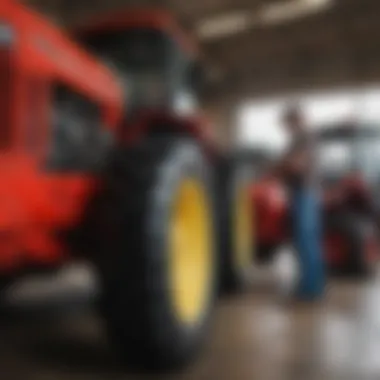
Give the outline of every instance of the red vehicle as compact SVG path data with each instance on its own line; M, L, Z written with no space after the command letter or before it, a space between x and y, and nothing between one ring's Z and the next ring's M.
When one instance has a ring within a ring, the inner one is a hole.
M231 290L244 285L246 271L250 263L251 246L247 189L230 168L219 175L224 158L209 133L209 126L199 114L196 98L198 72L197 53L170 14L154 10L129 10L95 20L77 32L78 39L87 47L88 53L35 13L13 1L2 1L0 5L0 57L1 93L0 172L0 276L3 289L16 277L33 268L55 269L72 257L85 257L96 265L102 285L100 308L110 337L123 352L126 361L144 367L173 368L186 362L197 352L204 335L216 295L216 286ZM214 176L220 179L215 185Z
M320 129L318 161L320 166L322 197L322 213L323 217L325 258L328 269L332 273L365 275L371 272L378 257L378 214L377 193L380 189L380 171L377 165L380 149L380 128L375 125L349 125L344 124L328 126ZM259 249L259 261L269 261L278 248L289 239L289 216L287 195L283 186L276 178L264 177L252 185L251 194L256 215L254 228L258 235Z

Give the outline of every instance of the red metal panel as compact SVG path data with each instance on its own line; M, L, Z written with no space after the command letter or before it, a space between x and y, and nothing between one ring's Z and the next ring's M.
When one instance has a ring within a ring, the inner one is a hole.
M8 48L0 48L0 118L1 122L0 129L0 149L4 149L9 147L11 138L10 123L11 108L10 100L12 95L11 92L12 87L11 84L12 73L11 70L11 56L10 52Z

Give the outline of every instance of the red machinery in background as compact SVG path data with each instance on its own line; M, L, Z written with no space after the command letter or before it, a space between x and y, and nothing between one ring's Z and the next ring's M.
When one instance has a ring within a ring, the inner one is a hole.
M365 275L371 272L374 267L374 261L379 257L378 244L378 207L377 200L380 193L380 169L378 165L380 161L380 127L376 125L351 125L342 124L327 126L319 129L318 136L319 146L317 158L320 174L320 181L323 229L323 244L326 264L330 273ZM288 200L285 187L278 179L263 175L259 180L255 180L251 187L252 206L256 215L254 228L257 235L258 247L258 257L261 262L270 260L281 245L289 242L291 223Z

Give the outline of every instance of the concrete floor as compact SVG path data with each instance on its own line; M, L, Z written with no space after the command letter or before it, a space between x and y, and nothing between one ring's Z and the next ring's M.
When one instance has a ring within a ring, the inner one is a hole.
M242 296L223 300L218 307L210 337L204 351L197 362L184 373L170 376L153 377L131 374L115 359L102 334L99 321L83 300L73 307L57 308L57 297L51 297L50 301L56 313L51 313L29 306L24 310L19 310L0 323L0 378L6 380L119 380L151 379L170 380L323 380L379 380L380 374L380 279L374 279L366 283L334 283L330 286L326 299L315 306L286 302L277 295L270 283L254 284L251 291ZM73 296L68 293L63 304Z

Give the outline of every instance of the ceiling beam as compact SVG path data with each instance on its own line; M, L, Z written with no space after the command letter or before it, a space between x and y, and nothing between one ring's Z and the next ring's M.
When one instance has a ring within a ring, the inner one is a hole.
M306 42L315 35L327 33L326 27L332 28L336 22L342 23L359 17L378 17L380 6L379 2L372 0L361 0L353 3L349 0L344 1L351 5L344 6L339 3L328 11L308 16L291 22L273 26L258 26L249 30L244 33L233 35L217 40L205 41L204 45L206 49L214 54L225 51L226 47L238 49L243 48L244 51L255 48L257 45L265 46L266 39L270 38L280 40L281 45L286 45L289 40L303 40ZM270 45L266 48L270 49Z
M302 72L309 66L315 65L321 55L327 59L326 66L329 60L359 60L363 61L369 56L373 55L371 49L378 51L377 40L373 37L380 34L380 26L377 15L380 11L380 6L378 2L377 11L372 8L366 11L345 13L345 17L341 17L337 14L332 14L318 19L318 22L299 22L297 27L291 26L281 28L277 30L259 30L256 35L251 35L249 39L240 39L227 43L217 49L209 48L208 52L219 71L223 73L225 78L249 75L253 71L262 78L265 68L273 63L277 66L281 65L281 61L292 60L292 72L297 71Z
M178 9L181 14L191 18L194 24L198 22L216 18L235 12L251 12L261 5L268 3L268 0L207 0L203 1L199 0L190 1L170 0L174 7Z
M257 68L250 73L242 73L229 77L209 88L205 97L211 99L215 102L224 101L231 101L238 97L244 98L259 97L298 91L311 91L317 89L332 89L347 86L360 86L370 84L380 83L380 53L375 46L357 47L351 47L347 45L345 53L339 52L334 56L321 56L315 59L312 65L300 68L300 61L295 57L278 58L276 62Z

